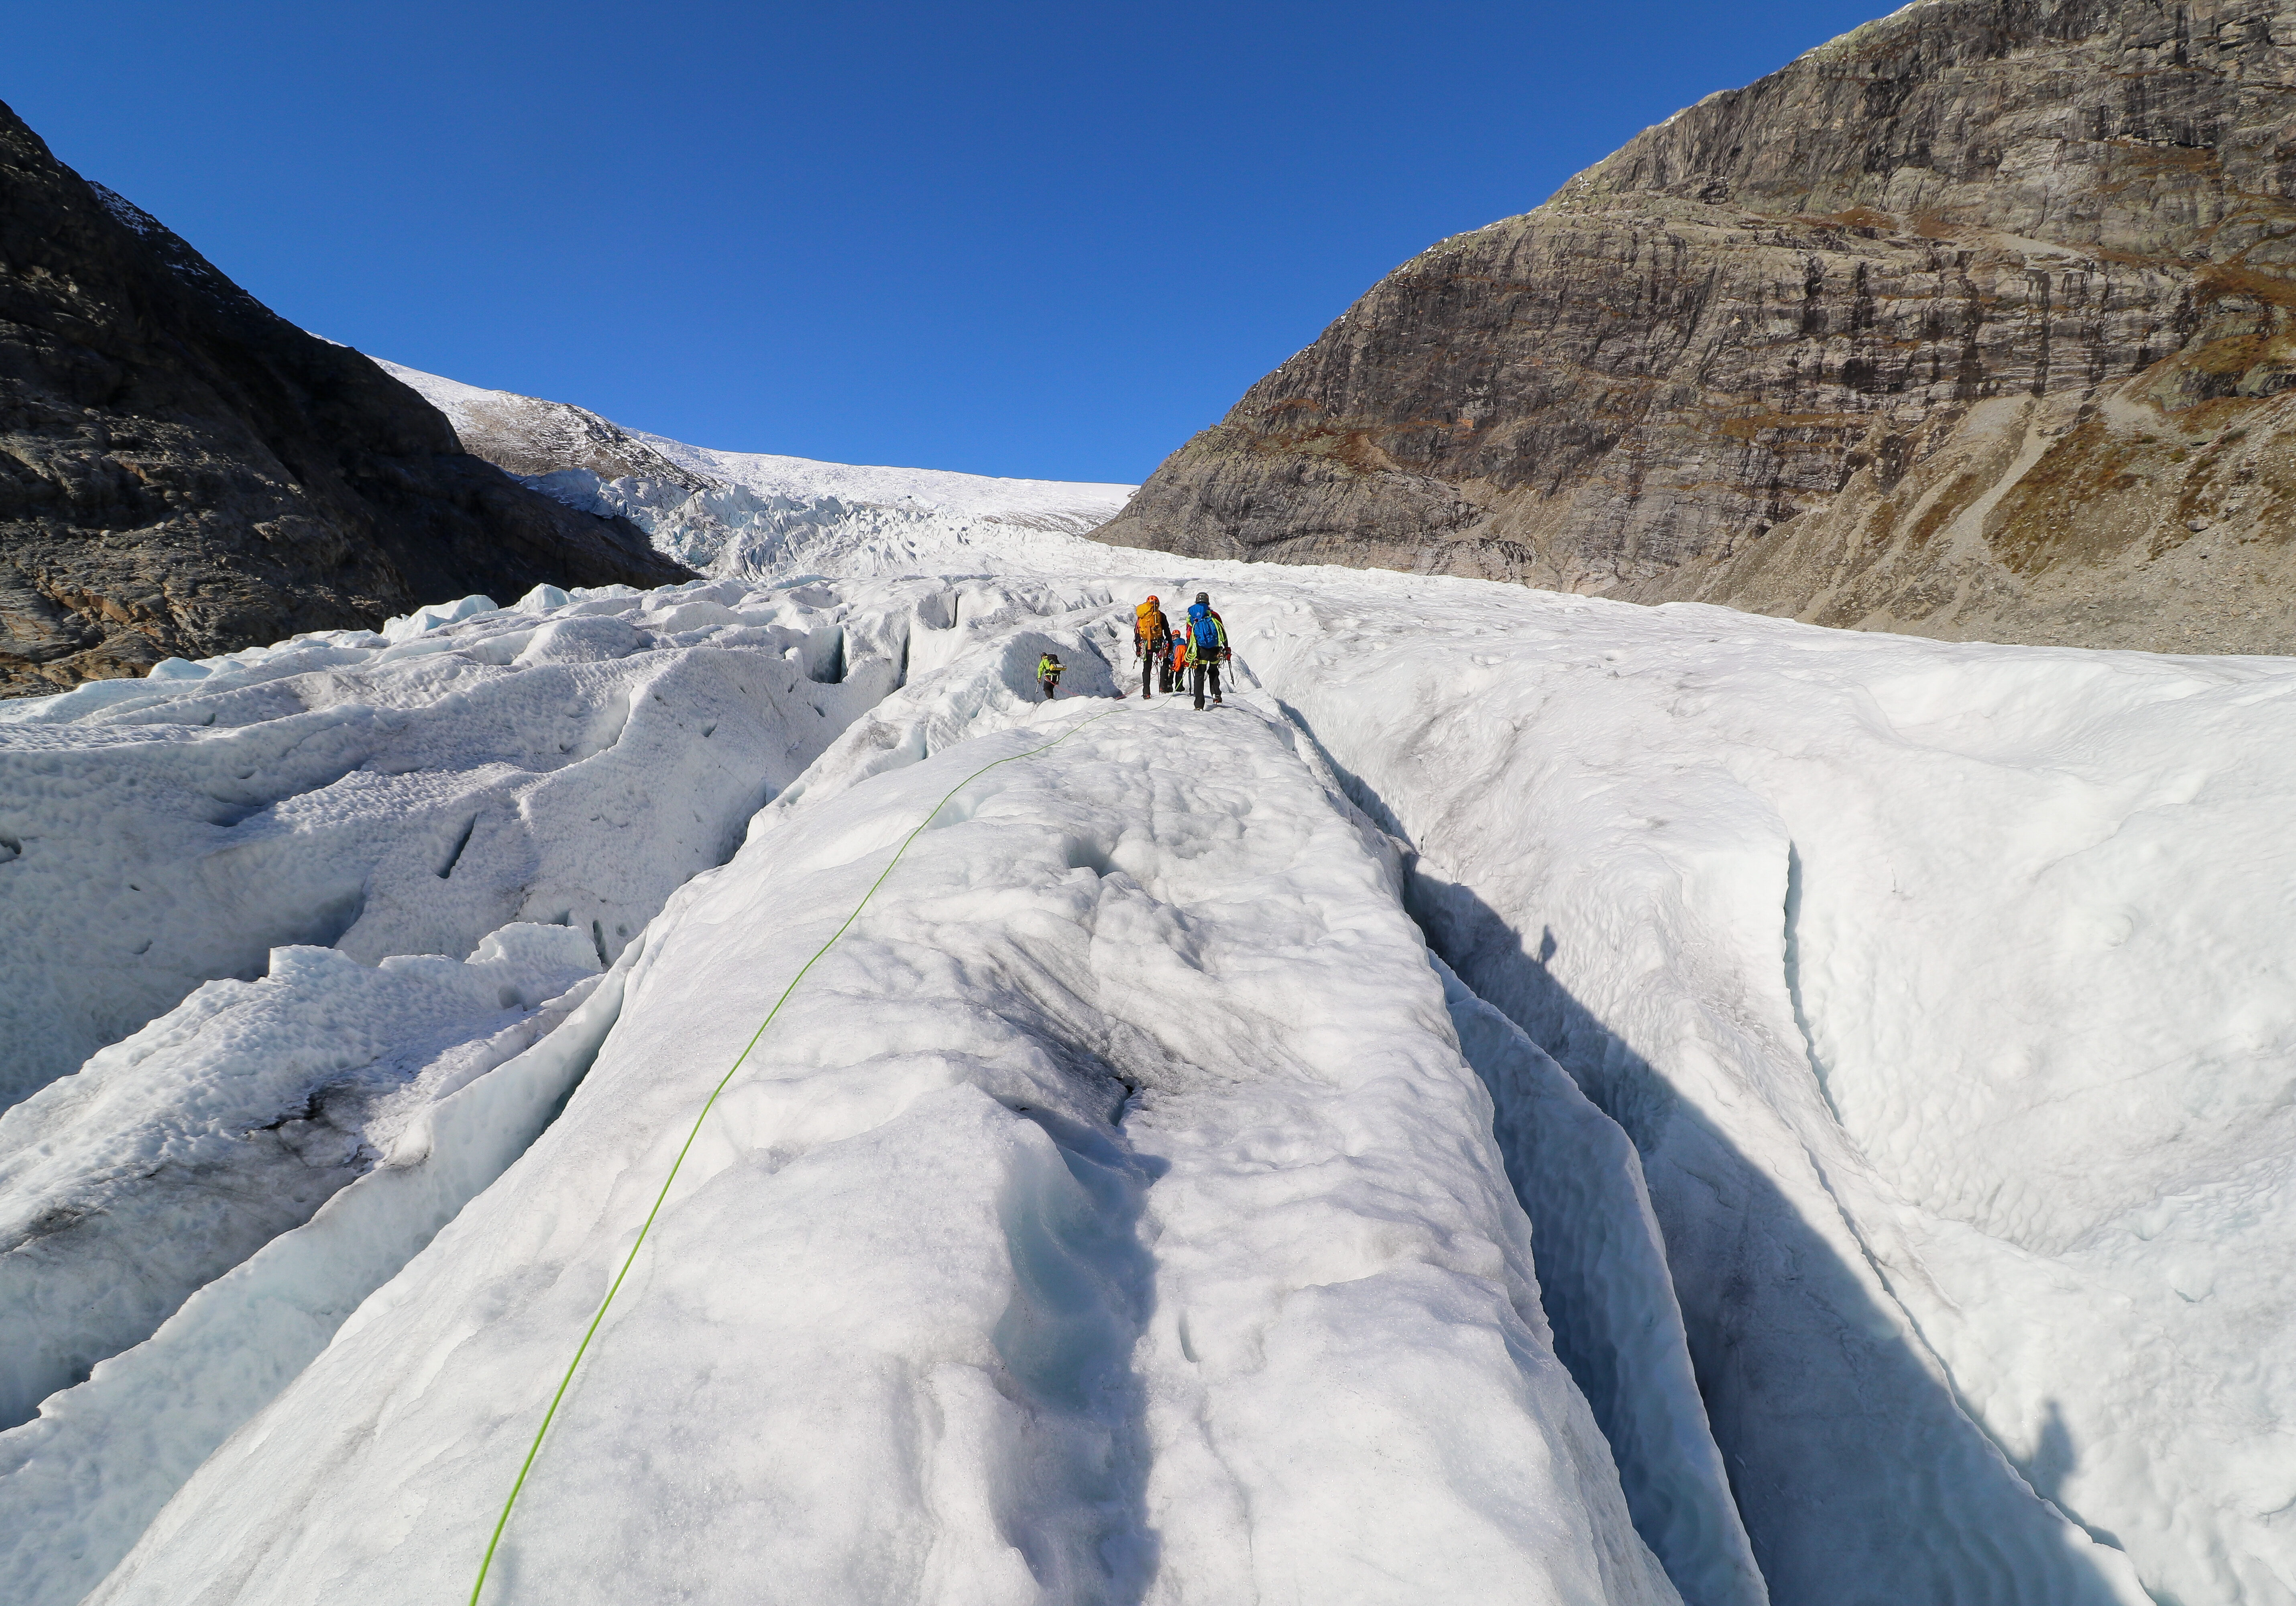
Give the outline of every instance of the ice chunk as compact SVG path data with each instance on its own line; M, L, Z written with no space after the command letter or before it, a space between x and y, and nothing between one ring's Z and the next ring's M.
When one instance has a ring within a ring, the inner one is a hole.
M450 604L421 608L410 614L392 618L384 624L381 633L386 642L399 643L496 608L491 598L474 593Z

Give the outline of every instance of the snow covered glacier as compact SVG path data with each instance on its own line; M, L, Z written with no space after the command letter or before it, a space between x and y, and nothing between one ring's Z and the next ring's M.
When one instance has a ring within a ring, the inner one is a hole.
M1083 534L1113 517L1136 487L1119 484L1034 481L935 470L845 465L777 455L716 450L625 428L578 406L479 387L385 361L381 366L445 413L466 449L524 478L533 488L586 512L629 518L663 551L697 572L714 576L767 576L812 565L816 550L827 564L848 568L857 560L876 567L980 548L968 561L990 563L1017 531Z
M0 709L0 891L20 939L4 996L13 1106L0 1115L0 1569L24 1602L466 1598L537 1426L685 1141L694 1141L504 1527L485 1599L1037 1602L1453 1601L2270 1602L2296 1600L2295 984L2286 943L2296 665L1921 642L1389 573L1193 564L1012 523L922 522L899 536L850 521L673 590L484 601ZM1140 697L1127 639L1132 602L1208 588L1228 620L1241 684L1218 711ZM1059 701L1036 700L1032 666L1049 649L1071 666Z

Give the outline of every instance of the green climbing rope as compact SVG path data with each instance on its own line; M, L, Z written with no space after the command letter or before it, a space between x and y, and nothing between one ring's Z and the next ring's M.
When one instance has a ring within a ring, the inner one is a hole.
M582 1360L636 1257L708 1114L805 976L851 927L917 837L963 789L996 767L1041 754L1091 724L1121 710L1111 709L1071 726L1060 736L1038 746L986 763L953 787L902 841L889 862L838 928L800 968L702 1106L620 1268L593 1317L563 1375L529 1446L490 1537L470 1596L471 1606L477 1606L496 1549L548 1429Z

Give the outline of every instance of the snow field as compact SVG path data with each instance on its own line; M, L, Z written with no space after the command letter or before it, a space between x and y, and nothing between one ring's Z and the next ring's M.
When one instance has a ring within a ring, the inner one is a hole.
M1523 1224L1488 1137L1488 1099L1458 1054L1439 984L1398 904L1393 860L1294 754L1288 731L1240 709L1206 728L1181 709L1130 709L974 783L937 817L864 916L809 975L715 1108L536 1466L496 1562L502 1598L623 1599L759 1580L802 1600L1395 1599L1674 1600L1631 1527L1599 1432L1546 1344ZM464 1590L529 1434L697 1109L785 978L853 907L896 844L955 779L1088 715L1056 706L1033 722L790 807L733 862L678 893L650 936L620 1020L564 1116L190 1482L94 1599L306 1599L351 1585L413 1600Z
M1563 1063L1643 1149L1707 1396L1772 1589L1781 1599L1853 1598L1877 1573L1967 1599L2135 1600L2137 1582L2186 1601L2286 1601L2296 1576L2296 1387L2276 1339L2296 1316L2272 1272L2292 1248L2288 1024L2296 1002L2280 932L2292 883L2276 800L2289 795L2289 665L1940 644L1828 631L1699 607L1646 610L1428 578L1201 564L1246 660L1377 818L1418 844L1410 901L1437 945ZM1099 568L1119 595L1192 596L1197 581L1115 575L1153 556L1111 551ZM1887 1032L1860 1050L1880 1099L1863 1110L1831 1034ZM1064 553L1013 543L1009 569L1059 574ZM835 569L882 573L882 555L860 545ZM1634 1446L1613 1440L1632 1487Z
M93 1098L112 1051L16 1112L16 1130L39 1143L46 1177L21 1213L44 1225L78 1219L110 1232L108 1259L70 1236L28 1239L32 1252L0 1260L0 1270L50 1273L47 1319L74 1347L53 1385L144 1334L180 1298L385 1154L402 1157L422 1108L564 1015L551 1008L422 1063L473 1005L429 990L433 977L463 968L439 959L402 958L369 971L329 950L275 953L273 976L253 986L216 984L148 1031L169 1053L138 1040L109 1078L119 1098ZM39 1599L75 1600L119 1554L190 1468L315 1351L358 1297L389 1277L412 1248L325 1268L301 1297L276 1287L318 1251L283 1254L291 1232L250 1265L209 1287L156 1338L49 1403L41 1419L0 1442L0 1506L19 1535L18 1575ZM541 625L497 616L478 598L419 614L346 652L425 637L424 655L554 657L602 643L620 653L648 640L619 613L660 628L741 626L726 605L690 586L658 597L539 592L517 612L555 614ZM864 695L911 668L907 629L920 625L916 664L971 657L955 614L1009 615L1013 601L993 586L923 589L908 620L898 600L865 617L848 616L827 587L800 584L766 601L824 609L844 622L785 648L814 674L831 668ZM1073 664L1071 679L1106 686L1106 671L1075 632L1057 630L990 645L988 677L927 671L914 691L931 721L1008 719L1034 698L1034 656L1049 645ZM293 670L309 643L170 670L167 681L220 689L251 670ZM119 1174L120 1152L184 1144L181 1105L205 1103L195 1155ZM555 927L509 928L481 944L477 960L522 930L582 969L596 935ZM388 976L402 1017L366 1034L337 1034L334 1017L365 1005ZM175 692L129 684L103 699L79 697L83 713L181 702ZM170 1249L186 1192L205 1214L204 1256ZM1020 594L1022 617L1066 605L1040 585ZM385 1243L418 1246L431 1227L390 1220ZM299 1141L290 1155L273 1154L275 1133L315 1127L325 1141ZM345 1205L312 1228L322 1246L342 1240ZM112 1279L133 1271L139 1301L123 1314ZM930 728L894 745L920 753ZM362 1065L373 1038L394 1052ZM240 1286L251 1274L266 1297L250 1299ZM372 1198L390 1168L352 1196Z

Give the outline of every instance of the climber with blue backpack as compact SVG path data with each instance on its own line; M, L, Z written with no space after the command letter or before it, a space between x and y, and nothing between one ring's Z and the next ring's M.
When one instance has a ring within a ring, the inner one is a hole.
M1206 680L1208 675L1213 704L1221 704L1220 665L1231 656L1223 621L1210 606L1208 593L1200 591L1187 612L1184 627L1194 708L1201 712L1205 706Z

